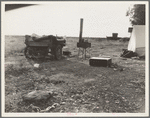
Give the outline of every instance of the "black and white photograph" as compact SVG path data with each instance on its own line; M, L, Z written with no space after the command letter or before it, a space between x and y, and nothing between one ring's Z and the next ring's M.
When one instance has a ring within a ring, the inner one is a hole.
M1 4L1 99L2 117L49 117L98 117L139 116L149 116L149 34L149 6L148 1L2 1Z

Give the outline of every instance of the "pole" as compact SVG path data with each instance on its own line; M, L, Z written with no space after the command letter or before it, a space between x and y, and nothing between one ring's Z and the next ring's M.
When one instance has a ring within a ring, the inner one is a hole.
M80 32L79 39L79 43L83 42L82 41L82 36L83 24L83 19L81 17L80 22Z

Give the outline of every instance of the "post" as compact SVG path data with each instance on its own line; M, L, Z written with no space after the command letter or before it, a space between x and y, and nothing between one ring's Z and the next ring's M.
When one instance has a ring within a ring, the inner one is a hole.
M82 36L83 24L83 19L81 17L80 22L80 30L79 39L79 43L83 42L82 41Z

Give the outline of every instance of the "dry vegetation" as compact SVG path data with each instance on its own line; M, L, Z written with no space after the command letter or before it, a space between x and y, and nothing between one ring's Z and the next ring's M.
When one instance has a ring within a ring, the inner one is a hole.
M94 39L88 39L92 44L91 52L92 56L98 56L101 54L111 56L112 60L114 64L118 65L117 69L112 68L98 67L91 67L88 60L77 59L77 50L76 44L79 38L67 38L67 45L73 56L69 57L65 57L60 61L45 60L45 62L40 62L40 68L34 68L33 65L35 61L26 59L23 53L25 47L24 42L24 36L6 36L5 41L5 112L31 112L31 109L29 109L30 102L23 101L22 96L25 94L34 90L46 90L55 91L57 94L49 99L50 100L39 102L41 103L32 102L32 104L41 108L44 109L50 106L54 103L58 103L59 104L56 108L51 110L50 112L60 112L88 113L92 112L97 113L105 113L113 112L122 113L129 112L134 113L141 112L145 112L145 61L143 60L134 60L130 59L124 60L120 58L120 54L123 49L127 47L128 42L111 41Z

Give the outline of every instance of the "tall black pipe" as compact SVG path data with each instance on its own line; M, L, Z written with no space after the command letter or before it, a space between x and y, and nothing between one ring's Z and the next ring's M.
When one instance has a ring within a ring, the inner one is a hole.
M82 36L83 24L83 19L81 17L80 22L80 30L79 39L79 43L83 42L82 41Z

